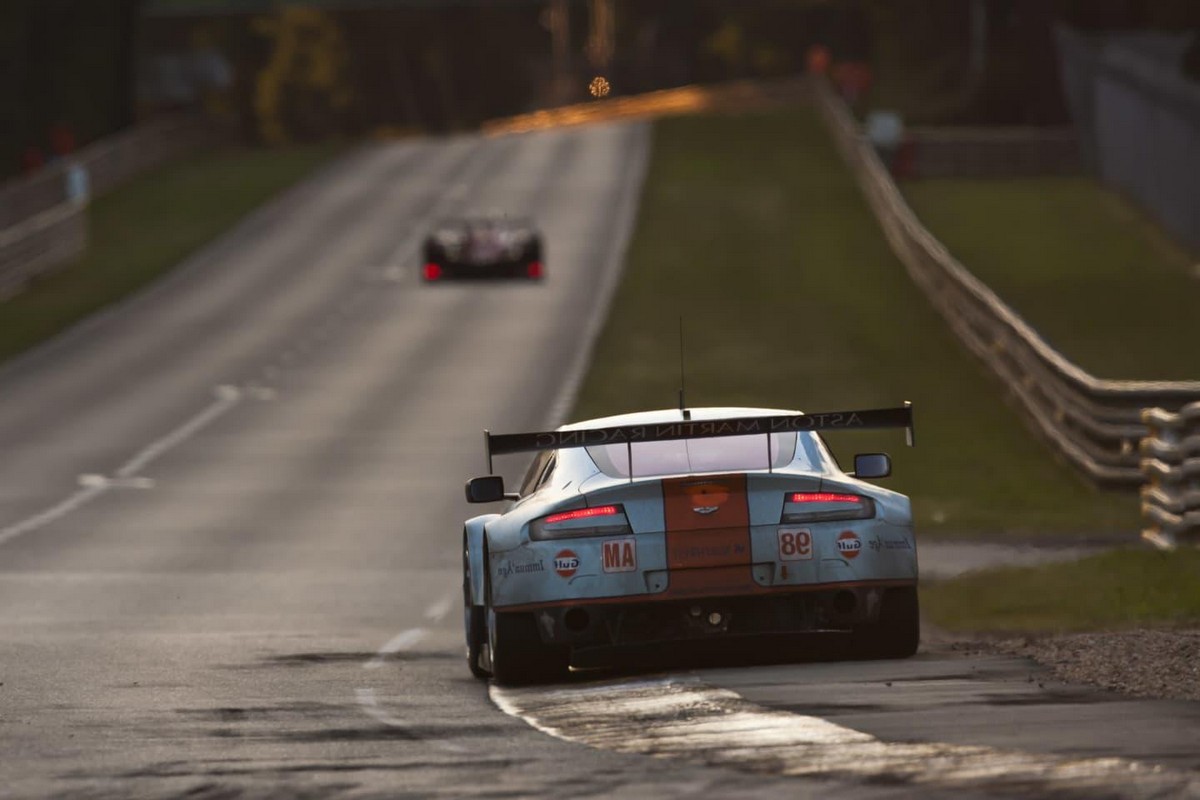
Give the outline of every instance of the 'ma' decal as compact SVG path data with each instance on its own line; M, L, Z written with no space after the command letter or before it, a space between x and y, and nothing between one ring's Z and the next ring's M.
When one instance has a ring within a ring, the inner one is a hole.
M602 546L602 564L604 572L608 573L637 571L636 540L631 537L620 539L605 541Z

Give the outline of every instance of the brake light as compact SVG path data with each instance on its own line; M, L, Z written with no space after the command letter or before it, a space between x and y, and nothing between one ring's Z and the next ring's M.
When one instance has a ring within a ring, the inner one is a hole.
M432 262L424 264L422 272L424 279L428 281L436 281L441 277L443 270L439 264Z
M875 514L874 502L871 498L847 493L825 492L797 492L786 495L781 522L786 523L862 519L872 518Z
M863 498L857 495L832 493L826 492L805 492L801 493L793 493L787 502L796 503L858 503L862 502Z
M571 520L589 518L603 516L612 516L622 513L620 509L614 505L596 507L574 510L550 515L542 520L547 524L552 524Z
M532 279L537 279L542 277L543 273L543 264L539 261L533 261L528 263L526 270L527 272L527 276Z
M602 536L628 534L632 532L622 505L611 504L554 513L530 523L530 538L536 540L592 536Z

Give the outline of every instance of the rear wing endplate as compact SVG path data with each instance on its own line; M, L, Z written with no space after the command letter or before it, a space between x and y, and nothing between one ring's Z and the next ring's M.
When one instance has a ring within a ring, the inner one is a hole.
M911 402L906 402L901 407L791 415L778 415L707 420L684 420L593 429L564 430L507 434L484 432L489 473L493 473L492 460L495 455L621 443L626 444L684 439L795 432L905 428L907 446L914 446L913 410Z

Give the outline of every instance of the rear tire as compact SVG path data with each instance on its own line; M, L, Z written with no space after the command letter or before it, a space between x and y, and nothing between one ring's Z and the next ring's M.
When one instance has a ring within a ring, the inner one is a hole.
M568 647L544 644L538 632L534 616L530 613L498 613L491 606L490 569L485 575L485 585L488 602L486 620L492 676L499 685L521 685L550 683L562 680L568 674L570 653Z
M469 555L464 536L463 559L463 588L464 622L466 645L466 658L471 674L478 679L485 680L491 676L490 672L483 668L481 661L483 647L487 639L487 623L486 608L473 604L469 562Z
M855 654L861 657L876 659L893 659L908 658L915 654L919 645L920 633L919 602L916 587L888 589L884 597L877 622L861 626L855 629L853 636Z

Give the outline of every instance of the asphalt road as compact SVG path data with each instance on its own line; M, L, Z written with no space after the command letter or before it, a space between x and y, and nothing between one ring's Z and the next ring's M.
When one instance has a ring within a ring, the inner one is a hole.
M480 431L542 426L561 418L618 269L647 155L648 131L642 126L597 126L513 137L396 143L359 150L259 213L148 291L0 370L0 797L483 796L773 797L788 796L889 797L1013 790L960 769L958 783L899 768L914 752L879 751L880 772L817 768L791 727L798 718L855 746L915 742L983 748L973 765L997 747L1047 755L1020 761L1034 793L1097 785L1055 783L1064 756L1116 757L1115 765L1078 768L1121 794L1191 791L1198 760L1178 743L1196 742L1200 719L1195 705L1125 701L1043 702L1024 662L993 663L936 649L905 664L820 663L671 673L638 695L662 706L662 695L708 698L672 709L672 736L647 743L649 717L588 718L584 706L620 699L631 683L584 675L565 687L496 696L468 675L461 654L459 554L463 479L483 471ZM423 286L416 279L416 246L433 218L469 208L498 208L536 216L547 237L546 283L470 283ZM769 759L732 757L759 726L788 728ZM704 726L714 713L750 720L732 741ZM1029 702L987 704L1015 686ZM1137 742L1110 731L1139 719ZM885 676L909 676L900 688L879 686ZM516 460L501 465L512 477L523 465Z

